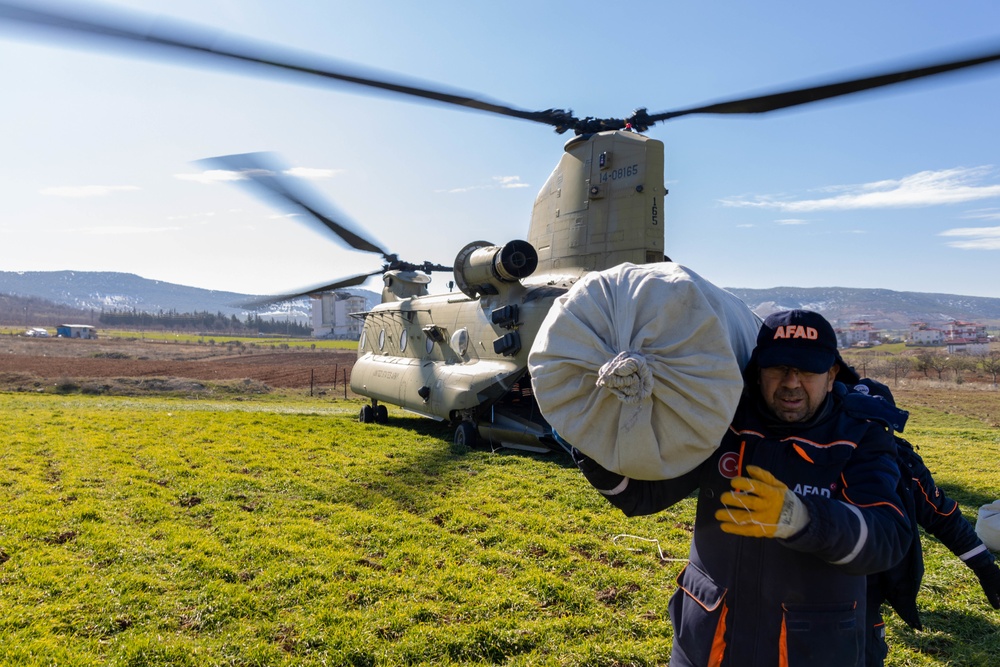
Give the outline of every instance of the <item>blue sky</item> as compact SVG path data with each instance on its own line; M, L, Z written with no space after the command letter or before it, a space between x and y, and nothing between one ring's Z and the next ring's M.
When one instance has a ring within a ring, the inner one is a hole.
M276 151L354 223L404 259L450 264L465 243L479 239L500 243L525 236L534 197L557 162L566 139L543 125L361 92L110 52L96 52L19 39L9 26L0 26L0 126L0 270L118 270L179 284L257 294L286 292L378 268L379 257L351 251L195 165L199 158L253 151ZM579 116L623 116L642 105L654 112L910 65L925 55L946 57L970 45L1000 49L1000 4L983 2L634 2L630 3L509 1L504 3L299 0L137 0L110 4L199 23L223 31L390 71L527 109L570 108ZM1000 297L1000 65L975 72L758 117L689 117L658 125L647 132L666 145L666 252L674 259L724 287L845 286Z

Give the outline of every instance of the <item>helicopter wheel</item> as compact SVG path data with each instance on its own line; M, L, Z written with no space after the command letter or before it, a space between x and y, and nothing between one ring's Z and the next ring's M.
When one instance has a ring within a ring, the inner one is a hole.
M457 426L454 437L454 444L464 446L472 449L476 447L479 440L476 426L472 422L464 421Z
M375 422L375 412L370 405L366 405L361 408L359 415L359 422L367 424Z
M388 412L386 406L382 405L379 405L374 408L374 419L375 423L382 424L388 424Z

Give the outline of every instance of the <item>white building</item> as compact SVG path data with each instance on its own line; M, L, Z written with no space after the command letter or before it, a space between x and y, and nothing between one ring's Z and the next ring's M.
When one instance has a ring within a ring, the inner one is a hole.
M911 324L907 342L911 345L934 346L939 346L944 344L945 338L945 333L942 329L929 327L927 323L921 322L916 322Z
M96 329L92 325L74 324L61 324L56 327L58 337L67 338L95 339L98 337Z
M359 339L361 334L363 326L363 319L352 315L368 311L368 303L365 297L352 295L346 292L329 292L313 296L312 313L313 336L319 338Z
M848 329L839 329L836 331L838 338L839 347L869 346L874 345L879 343L879 335L881 331L873 328L871 322L865 321L850 322Z
M944 329L945 342L949 354L986 354L989 350L989 342L985 325L967 322L956 321L948 322Z
M947 340L947 348L948 354L961 354L972 355L987 354L989 351L989 341L984 339L980 340L972 339L956 338Z

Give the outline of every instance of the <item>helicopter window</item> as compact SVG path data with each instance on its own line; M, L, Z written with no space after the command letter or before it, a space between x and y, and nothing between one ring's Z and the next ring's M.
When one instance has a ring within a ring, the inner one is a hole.
M407 346L408 338L408 333L406 329L403 329L400 336L400 343L399 341L400 352L405 352Z
M427 354L430 354L433 349L434 343L433 339L428 335L425 340L425 349Z
M361 336L359 340L359 350L363 350L365 348L366 342L367 333L364 329L361 334Z
M381 329L379 334L378 345L380 351L384 350L386 333L384 329Z
M452 347L458 355L463 356L467 353L469 338L467 329L463 328L458 330L452 335L451 342Z

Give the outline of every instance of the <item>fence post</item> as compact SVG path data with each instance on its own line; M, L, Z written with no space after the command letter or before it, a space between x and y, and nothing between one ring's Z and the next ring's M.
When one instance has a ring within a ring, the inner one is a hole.
M346 401L347 397L347 369L345 368L343 372L344 392L344 398Z

